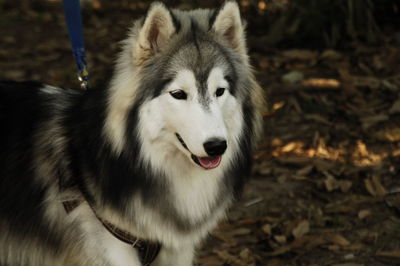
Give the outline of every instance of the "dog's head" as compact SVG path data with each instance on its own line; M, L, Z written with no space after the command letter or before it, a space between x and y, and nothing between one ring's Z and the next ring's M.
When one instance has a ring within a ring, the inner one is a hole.
M120 56L110 92L109 111L105 129L116 151L121 151L130 134L128 125L133 108L138 114L137 134L141 141L143 153L152 159L176 156L176 153L183 154L196 167L207 169L217 168L223 160L232 158L231 154L238 149L241 135L245 131L254 131L253 125L244 121L245 112L252 113L251 107L253 99L254 81L249 67L246 49L244 28L236 2L227 2L218 10L201 10L185 11L171 10L159 3L153 4L144 19L136 22ZM164 155L151 154L155 150ZM256 119L250 115L249 119Z

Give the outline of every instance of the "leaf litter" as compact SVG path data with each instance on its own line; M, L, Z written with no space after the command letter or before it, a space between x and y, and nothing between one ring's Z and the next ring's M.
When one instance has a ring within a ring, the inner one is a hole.
M373 61L372 66L365 63L369 57L378 57L385 51L376 48L363 55L333 50L301 54L297 51L277 51L268 56L258 54L254 57L260 62L260 77L267 92L270 109L265 115L265 136L254 169L254 176L246 188L242 201L251 198L263 197L263 201L243 209L243 205L234 206L226 223L235 227L236 222L248 216L259 221L248 225L251 230L248 235L237 236L238 243L228 252L238 260L238 255L243 246L250 249L255 259L249 262L241 261L244 265L255 261L257 265L335 265L339 266L378 265L398 265L400 261L400 184L399 174L400 144L400 109L399 105L400 81L393 78L392 68L384 71L380 62ZM220 256L219 265L234 265L226 257ZM293 60L305 63L302 67L294 67ZM274 217L273 221L264 222L264 216ZM225 250L222 242L213 249ZM280 64L265 65L261 62L275 62ZM209 254L206 249L201 252L205 257ZM394 75L400 75L400 66L397 71Z

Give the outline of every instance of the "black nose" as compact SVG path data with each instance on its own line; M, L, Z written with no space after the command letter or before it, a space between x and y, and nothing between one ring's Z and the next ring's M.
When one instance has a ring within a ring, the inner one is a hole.
M227 144L225 140L217 139L210 139L210 140L204 143L203 145L205 150L209 156L217 156L222 155L225 151L227 147Z

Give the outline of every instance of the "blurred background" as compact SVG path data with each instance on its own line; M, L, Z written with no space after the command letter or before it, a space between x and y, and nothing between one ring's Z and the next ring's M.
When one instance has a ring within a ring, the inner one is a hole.
M221 224L204 243L198 254L197 265L270 265L318 265L359 266L400 265L400 12L400 3L396 0L242 0L238 2L247 25L248 46L252 64L257 72L257 77L266 94L267 104L264 109L265 133L255 159L253 175L247 185L241 200L231 211L227 221ZM0 0L0 79L37 80L57 86L78 88L75 65L69 43L60 0ZM82 1L85 40L92 86L99 87L107 86L119 46L133 20L144 15L151 1L105 0ZM183 9L220 7L222 1L198 0L176 1L164 1L168 6Z

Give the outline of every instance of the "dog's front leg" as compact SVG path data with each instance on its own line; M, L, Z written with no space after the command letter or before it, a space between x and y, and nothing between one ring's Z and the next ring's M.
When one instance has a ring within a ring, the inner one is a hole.
M194 247L192 246L186 246L179 248L175 248L167 247L163 246L160 251L156 259L151 265L154 266L189 266L193 265Z

